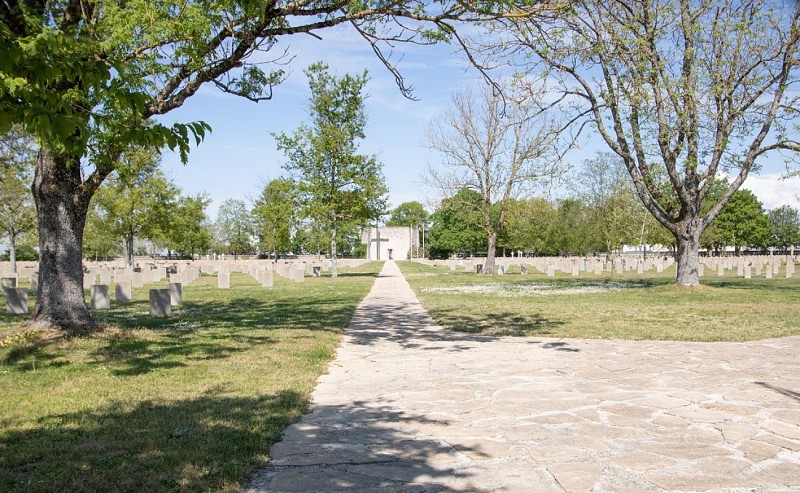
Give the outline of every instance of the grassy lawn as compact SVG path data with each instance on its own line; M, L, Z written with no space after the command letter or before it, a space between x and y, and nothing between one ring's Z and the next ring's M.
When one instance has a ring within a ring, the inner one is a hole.
M261 288L248 274L232 274L230 290L217 290L215 277L202 277L183 290L183 305L168 319L151 319L148 314L148 287L134 290L135 303L112 303L113 309L94 313L109 328L93 337L65 339L50 334L21 331L18 326L25 317L0 316L0 492L238 491L244 478L267 459L268 446L279 438L282 429L299 418L306 409L316 380L334 356L341 332L360 300L367 294L381 265L373 262L358 269L343 269L341 278L307 278L303 284L275 278L275 288Z
M579 338L609 338L700 341L741 341L788 336L800 334L800 278L744 279L735 277L735 270L722 279L707 270L698 288L681 288L674 285L675 267L660 274L653 272L640 275L631 273L597 276L583 272L578 279L562 273L550 278L534 269L524 276L513 271L505 276L481 276L461 270L452 273L447 267L431 267L411 262L401 262L400 267L424 306L440 324L451 330L490 335L522 335Z

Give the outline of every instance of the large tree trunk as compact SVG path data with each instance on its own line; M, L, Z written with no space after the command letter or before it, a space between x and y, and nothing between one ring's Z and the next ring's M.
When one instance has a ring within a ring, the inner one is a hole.
M126 263L128 267L133 267L134 263L134 235L133 231L128 231L125 238L125 251Z
M33 323L75 332L94 330L97 325L84 302L82 258L82 247L84 227L91 195L87 193L81 178L80 164L78 160L70 161L66 155L53 156L43 149L37 158L34 181L32 187L38 218L40 256L39 273L39 288L36 305L31 317Z
M699 259L700 237L702 233L702 229L698 223L699 219L687 223L682 229L681 234L675 235L677 246L677 270L676 281L679 286L695 286L699 285Z
M331 229L331 274L333 278L338 277L337 260L337 243L336 239L338 231L338 225L335 220Z
M488 245L487 258L484 267L484 274L488 275L492 275L494 273L496 252L496 244L497 236L496 232L489 232L487 236L488 236Z
M10 265L12 272L17 273L16 254L16 235L17 237L16 231L11 231L9 238L9 257Z

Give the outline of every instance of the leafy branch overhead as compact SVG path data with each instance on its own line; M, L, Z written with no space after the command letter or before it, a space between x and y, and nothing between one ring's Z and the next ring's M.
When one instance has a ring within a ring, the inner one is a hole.
M164 114L180 106L207 82L224 91L255 101L271 99L273 88L282 82L291 56L279 41L286 36L317 33L334 26L350 23L373 47L380 58L396 76L402 90L410 94L389 53L379 47L400 41L423 43L459 40L453 23L482 21L524 12L534 7L524 2L492 2L468 3L441 1L429 4L403 1L376 2L306 1L175 1L153 2L145 0L122 2L71 0L43 3L14 0L0 4L0 49L6 54L0 62L0 131L17 122L24 122L28 130L56 151L76 152L86 145L110 144L121 139L136 145L172 148L184 157L193 136L198 143L209 130L203 123L141 126L151 116Z

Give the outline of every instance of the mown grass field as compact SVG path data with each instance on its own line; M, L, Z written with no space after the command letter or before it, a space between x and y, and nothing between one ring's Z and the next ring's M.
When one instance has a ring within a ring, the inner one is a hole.
M367 294L382 264L373 262L360 268L343 270L341 278L307 278L302 284L276 278L275 288L261 288L248 274L231 275L231 290L217 290L215 277L202 277L183 290L183 303L168 320L148 317L148 287L134 290L134 303L112 303L112 310L94 312L108 328L90 337L66 338L18 329L24 317L0 314L0 492L91 492L238 491L244 478L267 459L269 445L279 439L281 430L304 414L316 380L334 356L339 337L359 301Z
M485 276L461 270L452 273L448 267L432 267L412 262L400 262L401 269L424 306L441 325L451 330L490 335L524 335L561 338L605 338L702 341L742 341L771 338L800 334L800 282L799 278L747 279L735 277L735 271L722 278L716 277L716 271L701 278L701 287L683 288L674 285L674 267L662 273L596 275L584 273L577 279L565 274L548 277L533 268L524 276L515 271L503 276Z

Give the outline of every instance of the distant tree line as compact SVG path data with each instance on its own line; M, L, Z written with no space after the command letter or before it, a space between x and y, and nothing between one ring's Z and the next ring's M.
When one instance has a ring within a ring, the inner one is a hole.
M609 154L600 153L596 158L584 162L581 171L570 180L571 190L567 197L552 200L534 197L511 200L506 207L507 218L497 236L497 247L499 255L518 255L556 256L621 253L623 246L663 245L675 251L675 239L642 205L621 162ZM787 251L800 244L800 214L796 208L786 205L767 211L751 190L741 189L736 191L701 237L700 244L713 256L732 250L736 255L745 250L766 250L771 247ZM442 199L437 209L430 215L426 237L426 251L431 258L447 258L453 255L485 254L489 245L480 210L482 197L479 192L465 188L453 195ZM722 179L715 183L703 204L704 209L712 208L729 187L727 180Z

